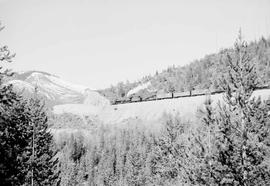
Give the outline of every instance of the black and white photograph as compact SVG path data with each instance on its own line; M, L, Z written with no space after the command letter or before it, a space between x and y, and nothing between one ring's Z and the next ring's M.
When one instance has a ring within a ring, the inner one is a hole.
M0 186L270 186L270 0L0 0Z

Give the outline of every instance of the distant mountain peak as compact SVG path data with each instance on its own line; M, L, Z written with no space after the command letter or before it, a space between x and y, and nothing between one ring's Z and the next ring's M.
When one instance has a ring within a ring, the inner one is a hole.
M35 87L37 87L40 95L46 99L48 103L52 106L62 104L87 104L97 106L103 106L105 103L106 105L110 102L106 98L102 96L98 93L92 90L88 87L71 83L64 80L55 75L46 72L38 71L28 71L24 72L15 73L14 77L6 83L14 85L15 90L23 91L23 93L30 96L34 93Z

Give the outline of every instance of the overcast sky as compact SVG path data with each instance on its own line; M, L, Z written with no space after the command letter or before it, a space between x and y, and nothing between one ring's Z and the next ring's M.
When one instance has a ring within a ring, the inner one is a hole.
M192 0L183 1L179 0L97 0L0 0L0 19L6 27L0 34L0 45L8 45L10 49L16 53L16 57L11 67L18 71L27 70L41 70L55 74L68 81L88 86L94 89L107 87L120 81L136 80L145 75L152 74L157 70L161 70L172 65L184 65L207 54L215 52L222 48L232 46L240 27L242 28L244 38L249 41L257 39L262 36L270 37L270 0Z

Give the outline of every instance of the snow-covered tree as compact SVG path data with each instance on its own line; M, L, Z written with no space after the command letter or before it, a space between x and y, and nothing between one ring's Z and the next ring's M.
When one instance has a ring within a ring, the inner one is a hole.
M224 100L226 104L220 104L213 119L212 113L209 109L212 104L207 105L204 121L206 128L209 132L208 134L201 131L202 138L196 141L200 148L197 155L197 166L195 166L195 170L199 168L195 176L195 183L202 185L240 185L244 186L259 185L270 185L270 132L269 103L258 98L252 98L252 94L258 84L258 76L257 76L254 62L251 58L247 49L247 44L243 41L240 33L235 45L235 49L226 55L228 64L227 74L223 79L221 84L225 92ZM214 129L214 133L210 132Z

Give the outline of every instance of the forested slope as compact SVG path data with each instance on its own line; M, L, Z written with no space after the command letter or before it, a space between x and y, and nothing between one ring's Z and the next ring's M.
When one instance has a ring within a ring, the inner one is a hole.
M109 119L107 125L102 122L96 126L95 131L86 135L81 131L77 131L73 124L73 133L65 131L56 135L56 144L59 151L61 185L113 185L117 185L176 186L183 185L192 186L203 185L207 186L228 185L251 186L270 185L270 140L270 119L269 115L270 111L269 89L254 91L256 87L263 83L264 78L268 78L266 69L260 69L261 64L257 64L258 74L254 67L256 59L250 57L250 50L239 33L235 46L235 51L227 54L228 66L220 84L224 93L210 96L201 96L129 104L111 105L109 111L103 110L102 119ZM207 75L202 69L205 84L194 81L193 87L205 86L209 88L215 84L207 84L206 80L211 82L218 79L217 75L222 76L223 72L211 66ZM197 113L195 118L193 113L194 120L186 118L191 110ZM162 115L161 109L170 114L164 114L162 118L158 117ZM59 129L62 123L70 122L64 118L63 122L59 122ZM116 125L121 121L126 121L124 125ZM196 65L186 67L195 70ZM147 119L159 119L152 123ZM193 62L199 66L203 62ZM158 128L157 122L161 122ZM193 75L191 80L195 80ZM218 83L215 88L219 88ZM178 111L179 115L174 113Z
M145 76L140 80L132 83L128 82L120 82L116 85L109 88L102 90L98 91L104 95L112 101L116 100L120 100L126 97L128 92L132 89L143 83L147 82L151 82L151 85L147 91L147 89L139 91L136 95L144 95L149 93L149 89L162 92L180 92L192 90L209 89L213 91L220 89L219 79L226 73L225 70L228 65L227 62L227 53L231 53L234 50L231 48L221 50L217 53L206 55L204 58L195 60L189 64L185 66L174 66L169 67L161 72L157 72L153 75ZM262 85L269 84L270 76L270 38L266 39L262 37L259 41L253 41L248 44L248 51L255 65Z

